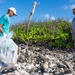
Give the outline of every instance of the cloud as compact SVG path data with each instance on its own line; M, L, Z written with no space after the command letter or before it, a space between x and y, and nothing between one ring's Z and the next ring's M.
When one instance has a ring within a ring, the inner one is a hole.
M52 16L50 18L51 22L53 20L55 20L55 18L56 17Z
M40 18L40 20L44 21L45 20L49 21L53 21L57 19L53 16L48 15L50 14L43 14L45 15L40 15L38 19Z
M71 9L75 8L75 4L71 4L73 5L65 5L63 6L64 10Z
M51 21L56 19L55 18L54 16L49 16L49 14L44 14L46 15L43 15L46 19Z
M49 14L46 14L44 15L47 20L49 20L50 16L49 18Z

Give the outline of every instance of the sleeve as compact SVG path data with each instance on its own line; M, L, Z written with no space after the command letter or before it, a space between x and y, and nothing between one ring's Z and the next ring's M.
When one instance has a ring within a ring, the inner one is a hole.
M0 19L0 24L2 24L3 25L6 19L6 16L4 14Z

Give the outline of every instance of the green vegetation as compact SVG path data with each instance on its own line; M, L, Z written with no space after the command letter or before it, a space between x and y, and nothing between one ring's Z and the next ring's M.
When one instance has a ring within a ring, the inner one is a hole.
M26 26L23 24L16 25L11 27L11 30L15 31L14 32L13 40L17 42L17 41L21 42L30 41L36 42L47 43L51 46L49 47L56 47L63 48L61 47L66 48L71 48L72 46L72 39L70 31L70 28L71 24L70 23L66 21L58 20L59 21L45 22L39 22L37 23L31 22L28 34L26 34L26 29L25 31Z

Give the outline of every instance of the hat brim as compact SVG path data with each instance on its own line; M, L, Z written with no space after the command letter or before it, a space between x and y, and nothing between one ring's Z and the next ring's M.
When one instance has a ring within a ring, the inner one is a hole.
M17 14L14 15L17 16Z
M16 16L18 15L14 13L15 17Z

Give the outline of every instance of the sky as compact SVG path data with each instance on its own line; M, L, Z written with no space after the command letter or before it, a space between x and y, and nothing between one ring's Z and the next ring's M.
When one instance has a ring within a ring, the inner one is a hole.
M17 11L17 16L12 17L10 20L11 20L11 24L19 23L20 22L25 22L23 21L28 20L29 15L32 8L33 4L34 1L39 2L41 3L36 7L34 14L32 18L32 20L37 20L35 21L39 20L43 21L46 20L50 20L48 19L53 20L60 18L63 18L69 20L67 21L71 21L73 17L72 10L75 6L75 0L0 0L0 17L5 14L6 14L9 7L15 7Z

